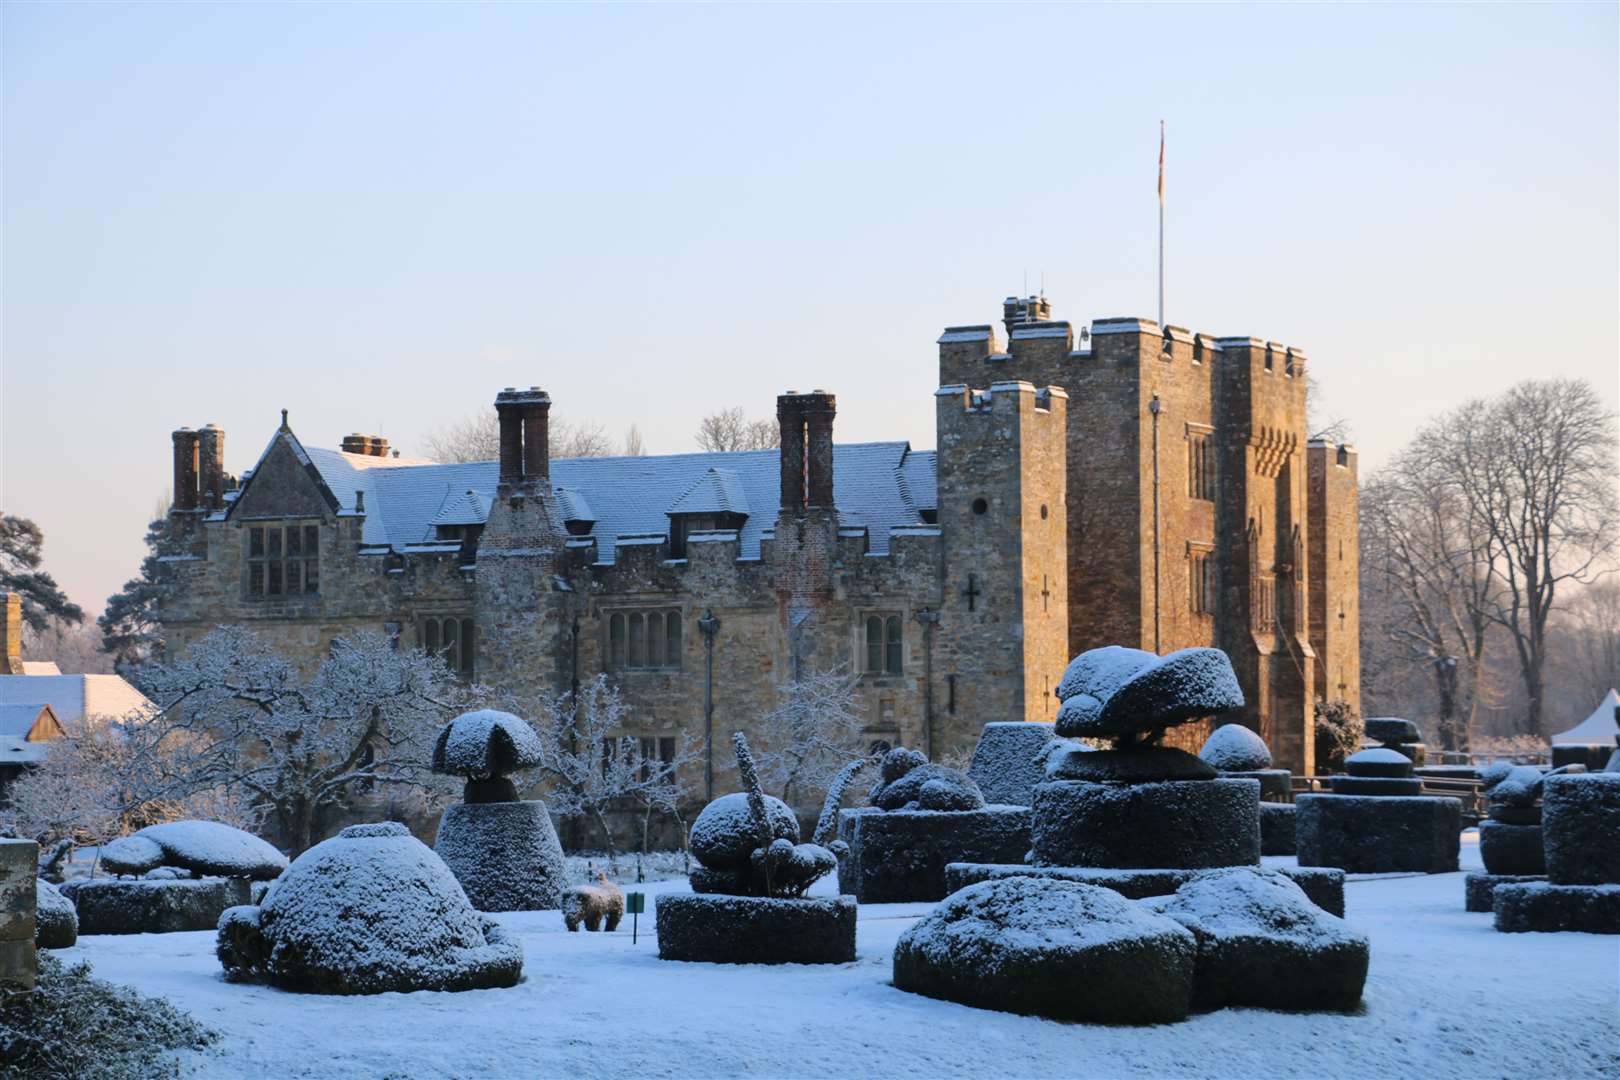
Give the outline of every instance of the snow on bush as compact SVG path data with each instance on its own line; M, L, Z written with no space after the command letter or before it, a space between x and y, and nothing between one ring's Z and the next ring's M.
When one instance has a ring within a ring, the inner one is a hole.
M924 756L913 750L898 748L888 751L882 763L882 781L870 793L871 804L886 811L913 810L959 811L982 809L986 802L977 784L962 772L942 765L928 763Z
M952 894L899 938L894 955L893 983L901 989L985 1008L1101 1023L1159 1023L1185 1018L1189 1008L1196 950L1195 937L1177 923L1141 907L1110 889L1067 881L1010 876L978 883Z
M262 979L285 989L344 994L466 989L514 985L521 978L522 947L499 923L475 910L445 863L398 823L352 826L303 853L272 886L261 906L228 910L220 922L217 952L230 980Z
M288 866L287 858L270 844L246 831L218 822L197 820L159 823L137 831L134 836L155 842L163 849L165 863L193 871L198 874L266 880L276 877Z
M35 941L39 948L70 948L77 940L78 926L77 912L73 903L52 884L42 879L36 879L36 928Z
M1272 757L1268 746L1258 734L1242 724L1230 723L1217 728L1203 745L1199 756L1217 770L1226 772L1263 770L1271 767Z
M1297 884L1280 874L1245 866L1202 872L1169 896L1144 899L1141 905L1176 920L1191 930L1199 943L1193 1007L1207 1009L1231 1006L1252 1006L1301 1011L1352 1009L1359 1003L1369 964L1369 940L1312 902Z
M114 839L101 847L99 855L102 865L115 874L140 875L161 865L165 856L164 850L156 841L144 836L132 835Z
M481 709L461 714L443 727L437 737L432 754L433 771L482 779L532 768L540 764L543 754L542 742L528 722L511 713L493 709Z
M1063 702L1056 719L1056 733L1061 736L1122 737L1144 734L1202 716L1212 715L1243 707L1244 698L1226 653L1212 648L1187 648L1161 657L1135 649L1109 646L1088 651L1073 659L1059 684L1058 695Z
M710 869L734 869L746 866L759 841L746 793L738 792L718 797L702 810L691 828L690 843L693 856ZM798 821L793 811L783 801L767 795L764 800L773 839L784 839L797 844L800 837Z
M137 1080L176 1072L171 1053L183 1049L201 1049L218 1039L218 1034L194 1021L164 999L146 996L132 989L91 977L89 964L66 965L49 953L39 954L36 992L0 997L0 1074L43 1080Z

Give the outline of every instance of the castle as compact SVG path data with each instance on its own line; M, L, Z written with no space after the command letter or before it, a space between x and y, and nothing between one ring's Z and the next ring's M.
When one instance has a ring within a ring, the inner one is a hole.
M550 396L536 388L498 393L499 461L444 465L398 458L381 437L349 435L338 450L302 445L284 419L238 485L223 470L224 433L214 426L173 433L174 493L161 615L171 653L223 623L241 623L301 662L316 663L334 636L368 627L443 654L454 670L498 686L559 691L606 671L626 698L643 753L668 755L682 730L710 753L692 788L707 798L730 789L726 734L756 725L795 673L843 668L860 674L856 697L871 742L913 746L934 757L970 749L985 721L1054 718L1053 684L1071 655L1103 643L1161 651L1212 644L1230 653L1249 703L1241 719L1263 735L1283 767L1311 772L1315 699L1359 700L1355 451L1305 437L1306 360L1299 351L1248 337L1214 338L1138 319L1102 319L1075 333L1042 296L1004 302L1005 344L993 325L951 326L938 338L937 451L915 451L905 442L834 444L835 397L820 390L779 396L780 451L549 460ZM1194 750L1208 730L1195 723L1174 736Z

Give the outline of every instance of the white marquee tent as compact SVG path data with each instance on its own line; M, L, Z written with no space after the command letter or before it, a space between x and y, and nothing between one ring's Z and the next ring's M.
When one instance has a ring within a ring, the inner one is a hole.
M1574 728L1554 735L1551 740L1553 745L1598 746L1614 746L1617 732L1616 709L1620 704L1620 692L1611 689L1595 711L1587 718Z

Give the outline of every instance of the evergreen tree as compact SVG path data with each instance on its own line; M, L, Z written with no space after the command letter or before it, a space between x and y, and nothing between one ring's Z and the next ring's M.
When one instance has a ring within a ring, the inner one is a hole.
M45 630L52 618L74 625L83 621L84 611L68 599L49 573L40 569L42 558L43 532L33 521L12 515L0 515L0 592L16 592L22 595L24 622L36 632Z
M158 563L159 545L165 533L165 520L159 519L150 523L145 539L147 553L142 561L138 576L127 581L120 592L109 597L104 611L97 621L102 637L101 650L114 657L117 670L126 674L161 652L164 642L158 615Z

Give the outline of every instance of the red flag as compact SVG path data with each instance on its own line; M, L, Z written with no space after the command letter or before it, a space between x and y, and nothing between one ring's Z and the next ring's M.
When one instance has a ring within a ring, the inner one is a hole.
M1165 187L1164 178L1165 138L1164 123L1161 119L1161 143L1159 155L1158 188L1158 197L1162 207L1164 203L1164 191Z

